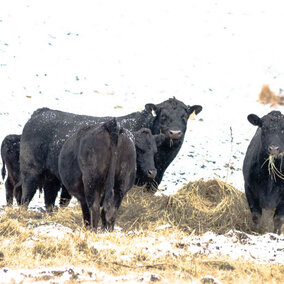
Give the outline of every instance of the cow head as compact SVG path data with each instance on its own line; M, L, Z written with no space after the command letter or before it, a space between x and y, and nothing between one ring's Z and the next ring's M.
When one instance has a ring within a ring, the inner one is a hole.
M141 180L145 181L149 181L154 180L157 173L156 167L155 166L154 157L157 152L157 146L164 142L166 136L162 134L156 135L152 135L151 130L146 128L143 128L138 131L134 133L135 141L136 152L137 172L137 177Z
M166 135L167 139L171 143L178 143L183 141L184 135L186 131L188 118L194 111L197 115L202 109L201 105L187 106L176 98L171 98L157 105L153 104L146 104L145 108L148 112L152 114L153 118L153 124L151 128L153 134L162 134Z
M250 123L261 128L261 136L262 146L268 155L272 155L276 158L280 158L284 152L284 116L278 111L272 111L266 115L261 118L254 114L248 115L248 119Z

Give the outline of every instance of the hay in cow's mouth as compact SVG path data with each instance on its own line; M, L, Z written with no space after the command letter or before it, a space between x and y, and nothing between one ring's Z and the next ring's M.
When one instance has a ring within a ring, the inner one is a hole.
M264 166L265 163L268 162L268 170L269 174L274 181L276 181L276 177L280 178L280 179L284 180L284 175L281 170L282 168L282 160L284 153L284 151L277 156L270 154L268 158L265 161L262 166ZM275 164L275 159L277 158L281 158L280 169L277 169L276 165Z

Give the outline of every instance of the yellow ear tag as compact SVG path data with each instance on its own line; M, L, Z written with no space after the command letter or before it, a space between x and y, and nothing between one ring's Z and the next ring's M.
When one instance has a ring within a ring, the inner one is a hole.
M195 120L196 115L195 112L196 111L193 111L190 116L190 118L189 116L190 120Z
M156 117L157 115L155 111L155 110L152 109L152 113L153 117Z

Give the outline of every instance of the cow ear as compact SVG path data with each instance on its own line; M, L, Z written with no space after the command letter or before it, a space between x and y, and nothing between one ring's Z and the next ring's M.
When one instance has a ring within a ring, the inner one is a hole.
M187 110L189 117L194 111L196 115L200 113L202 110L202 106L198 105L194 105L192 106L187 106Z
M157 113L158 109L156 105L154 104L148 103L150 104L146 104L145 107L145 109L155 117L156 115L157 117Z
M159 147L162 143L163 145L164 140L165 142L166 136L167 135L161 134L157 134L159 135L154 135L155 140L156 142L156 146Z
M260 119L257 115L253 114L249 114L247 118L250 123L256 126L262 127L260 126L262 126L262 122L261 117Z

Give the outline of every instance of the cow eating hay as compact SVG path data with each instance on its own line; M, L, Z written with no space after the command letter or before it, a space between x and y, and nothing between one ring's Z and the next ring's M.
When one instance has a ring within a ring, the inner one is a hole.
M202 180L191 182L179 190L176 194L169 196L163 195L157 196L147 192L142 192L141 188L135 188L128 194L123 202L120 210L117 224L127 230L135 228L144 229L152 228L153 229L160 225L168 223L181 229L192 231L199 234L209 231L220 233L225 233L231 229L235 229L247 232L251 232L251 220L249 208L244 193L236 189L232 186L217 179L206 181Z

